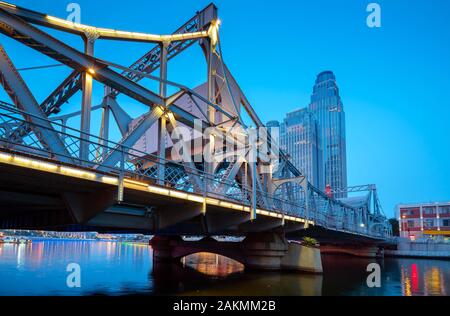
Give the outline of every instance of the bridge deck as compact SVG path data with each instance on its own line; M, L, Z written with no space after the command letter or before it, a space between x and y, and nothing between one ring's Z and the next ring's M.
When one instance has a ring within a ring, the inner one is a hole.
M49 211L59 214L52 225L34 225L40 228L70 224L83 224L87 226L143 230L152 231L164 229L182 223L205 213L207 220L206 225L218 232L231 229L237 232L243 232L285 225L290 230L302 229L306 219L300 217L284 215L280 212L257 209L258 219L250 225L250 206L243 204L233 203L215 196L203 196L174 189L147 182L130 179L123 179L124 193L122 202L118 202L119 176L44 159L38 159L3 151L0 151L0 172L2 180L0 187L0 217L5 219L11 216L19 221L15 226L31 227L25 219L32 217L35 221L37 216ZM204 231L185 229L185 233L204 233ZM25 220L21 225L20 219ZM310 226L315 223L309 221Z

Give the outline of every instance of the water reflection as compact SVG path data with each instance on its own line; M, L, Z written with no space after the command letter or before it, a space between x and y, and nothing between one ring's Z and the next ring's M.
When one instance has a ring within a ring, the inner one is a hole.
M450 272L448 268L448 262L446 270L441 267L445 264L443 262L431 260L432 261L422 261L418 260L417 262L411 263L403 261L401 265L401 272L402 294L406 296L445 296L450 295L448 288L450 285Z
M225 257L220 255L209 253L202 252L202 253L193 254L182 258L182 264L185 266L190 267L202 273L210 276L221 277L225 277L233 273L242 272L244 271L244 265L234 260Z
M88 241L36 241L31 244L0 244L0 295L90 295L97 294L118 295L139 294L218 295L406 295L450 295L450 261L411 259L398 259L388 258L378 261L382 273L381 288L368 288L366 284L367 273L365 267L374 260L350 257L327 255L323 257L324 275L318 275L301 273L253 272L246 271L243 265L230 259L213 254L204 253L188 256L180 264L153 264L151 247L130 243ZM66 265L73 262L80 264L82 273L81 288L69 289L66 285Z
M87 241L48 241L35 241L30 244L0 244L0 295L52 295L133 294L147 291L152 285L148 278L148 272L151 268L151 249L147 246L123 243ZM81 288L67 288L66 283L67 272L66 268L69 263L78 263L81 267Z

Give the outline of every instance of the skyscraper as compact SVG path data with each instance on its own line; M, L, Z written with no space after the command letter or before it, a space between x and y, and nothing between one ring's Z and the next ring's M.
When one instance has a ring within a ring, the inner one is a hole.
M335 76L332 71L326 71L319 73L316 79L311 98L309 109L316 117L320 129L321 141L321 147L323 154L323 168L325 176L325 184L330 185L332 189L347 187L346 145L345 128L345 116ZM334 197L346 197L345 194L338 194Z
M288 113L281 124L277 121L271 121L266 124L267 127L280 127L278 144L288 154L292 163L307 177L309 182L320 189L324 190L324 174L322 168L322 155L320 147L320 138L318 125L313 113L305 108Z
M288 113L281 127L280 135L281 143L281 147L290 155L292 163L301 171L306 175L310 183L319 188L324 190L324 180L322 166L322 154L320 146L320 132L318 124L312 112L305 108Z

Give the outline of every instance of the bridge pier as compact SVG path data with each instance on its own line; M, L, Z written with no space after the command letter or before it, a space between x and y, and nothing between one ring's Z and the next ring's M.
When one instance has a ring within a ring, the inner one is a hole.
M320 249L308 247L295 242L288 242L285 238L283 234L275 233L251 233L241 242L219 242L212 238L208 237L198 241L185 241L180 237L156 236L149 242L153 249L153 260L156 262L175 262L188 255L201 252L207 252L222 255L235 260L243 264L246 269L254 270L277 271L291 270L318 273L323 273L320 253Z

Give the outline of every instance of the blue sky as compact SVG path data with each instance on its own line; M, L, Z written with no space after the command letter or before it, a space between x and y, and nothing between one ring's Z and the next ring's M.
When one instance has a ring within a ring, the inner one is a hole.
M344 0L300 0L256 1L218 0L219 14L222 21L221 38L225 61L263 121L274 119L281 120L286 112L308 105L315 77L321 70L332 70L336 74L346 114L348 173L349 184L376 183L385 212L392 216L396 203L438 200L450 200L450 95L450 0L392 0L388 1ZM68 14L65 10L68 3L77 1L81 6L81 23L97 26L161 34L170 33L210 2L205 0L127 1L107 1L19 0L12 3L64 18ZM192 47L190 52L169 64L169 78L192 87L204 81L205 68L199 47ZM128 65L152 47L146 44L127 44L101 41L96 47L97 56ZM70 71L58 68L44 72L47 80L42 80L42 72L23 72L24 76L38 100L42 100ZM49 58L42 57L2 36L2 44L15 61L17 68L53 63ZM371 2L380 3L382 11L382 26L376 29L366 27L366 6ZM93 102L101 102L102 86L97 85ZM72 111L80 104L75 97L65 111ZM124 100L127 108L139 114L139 107L132 107ZM81 49L81 42L74 38L74 46ZM62 39L69 38L52 31ZM94 124L99 117L93 115Z

